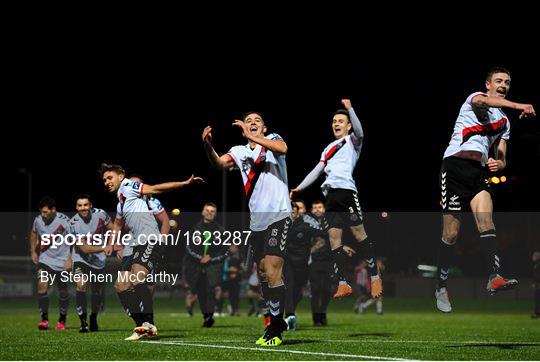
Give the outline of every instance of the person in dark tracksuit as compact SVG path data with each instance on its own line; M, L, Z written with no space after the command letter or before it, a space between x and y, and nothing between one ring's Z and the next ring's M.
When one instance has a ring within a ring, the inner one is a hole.
M216 204L211 203L206 203L203 208L201 221L194 225L190 233L190 240L187 240L186 249L187 254L185 260L185 279L191 292L198 295L199 303L204 320L203 327L211 328L214 323L213 315L216 303L215 294L215 289L221 282L223 274L224 261L228 255L228 250L226 246L221 245L217 241L219 235L223 235L224 228L215 221L217 210Z
M312 238L326 235L326 232L315 218L303 214L300 210L299 205L293 202L292 207L292 217L293 221L290 227L288 235L284 272L285 280L287 284L285 304L285 320L288 326L288 330L296 330L296 308L302 297L302 290L306 286L309 276L309 261Z
M334 265L332 257L330 245L328 237L315 237L311 249L311 263L309 269L309 278L311 289L311 304L313 323L314 326L322 326L327 324L326 311L332 297L333 284L332 277L334 270ZM325 218L325 207L323 201L317 200L312 203L311 214L319 223L323 230L328 230L328 225Z
M231 308L230 311L231 316L238 316L239 314L240 291L241 287L242 273L244 267L242 257L238 246L233 244L229 248L229 256L225 259L223 290L228 296Z

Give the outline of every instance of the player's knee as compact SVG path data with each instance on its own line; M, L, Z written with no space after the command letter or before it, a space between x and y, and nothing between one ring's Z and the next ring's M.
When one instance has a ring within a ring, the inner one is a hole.
M38 282L37 291L40 295L41 294L47 293L48 289L48 284L45 282Z
M114 285L114 288L117 293L119 293L127 291L131 286L131 284L129 283L124 282L116 281Z

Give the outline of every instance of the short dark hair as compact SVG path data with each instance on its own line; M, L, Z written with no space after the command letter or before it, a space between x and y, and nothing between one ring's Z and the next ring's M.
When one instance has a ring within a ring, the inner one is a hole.
M81 199L86 199L91 203L92 203L92 199L90 195L88 194L83 193L79 193L79 195L78 193L75 200L77 201Z
M102 163L101 166L101 175L102 175L106 172L114 172L118 174L125 175L125 171L120 165L116 165L116 164L111 165L104 163Z
M345 109L339 109L335 111L333 116L339 115L343 115L347 116L347 119L350 123L350 119L349 112Z
M300 202L304 204L304 207L306 205L305 201L302 199L297 199L293 202L297 203Z
M49 209L56 208L56 202L52 197L48 196L45 196L40 199L38 207L41 209L44 207L48 207Z
M265 125L266 125L265 119L262 113L257 111L249 111L251 112L247 112L242 115L242 121L245 121L247 117L251 114L255 114L259 116L262 120Z
M203 208L207 206L209 206L214 207L217 211L217 205L215 203L211 202L206 202L203 207Z
M297 209L298 211L299 207L299 205L298 207L296 200L295 202L292 202L291 205L292 209Z
M491 81L492 76L497 73L504 73L508 75L509 76L511 76L511 74L509 70L503 67L499 66L493 66L488 72L486 77L486 81Z
M323 204L324 206L324 202L321 200L316 200L312 202L312 206L318 204Z

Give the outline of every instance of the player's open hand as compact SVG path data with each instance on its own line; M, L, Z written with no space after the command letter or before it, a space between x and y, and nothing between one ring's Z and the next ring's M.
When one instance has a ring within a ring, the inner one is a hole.
M489 158L487 162L488 169L492 172L497 172L501 170L502 170L502 162L498 160L492 159L494 158Z
M350 100L351 99L342 99L341 102L346 109L349 110L351 107L352 109L352 104Z
M208 126L204 128L202 135L202 139L204 143L210 144L212 141L212 130L211 126Z
M196 176L192 175L189 179L184 182L188 185L195 184L205 183L203 182L205 182L203 178Z
M521 110L521 113L519 117L520 119L522 118L526 118L535 117L536 115L534 108L531 104L519 104L518 107L519 110Z
M242 130L242 136L248 139L249 139L250 134L248 126L242 121L240 120L235 120L232 125L238 127Z
M37 265L38 263L39 257L37 253L36 252L32 252L31 254L32 262Z

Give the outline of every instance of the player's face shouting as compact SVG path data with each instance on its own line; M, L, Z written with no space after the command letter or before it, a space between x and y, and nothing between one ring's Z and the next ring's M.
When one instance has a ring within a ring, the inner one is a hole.
M486 87L490 96L505 98L510 88L511 79L509 75L505 73L494 73L489 81L486 81Z
M264 136L264 132L266 131L266 128L262 119L258 114L254 113L252 113L247 116L244 120L244 122L248 127L249 132L254 136Z
M76 203L76 209L79 214L82 218L88 218L92 205L88 199L82 198L83 199L78 199Z
M338 114L334 116L332 124L332 128L334 133L334 136L339 139L347 135L348 134L350 129L351 129L351 125L346 115Z
M111 171L108 171L103 174L103 181L109 192L115 192L119 189L121 181L122 181L121 175L115 172Z

